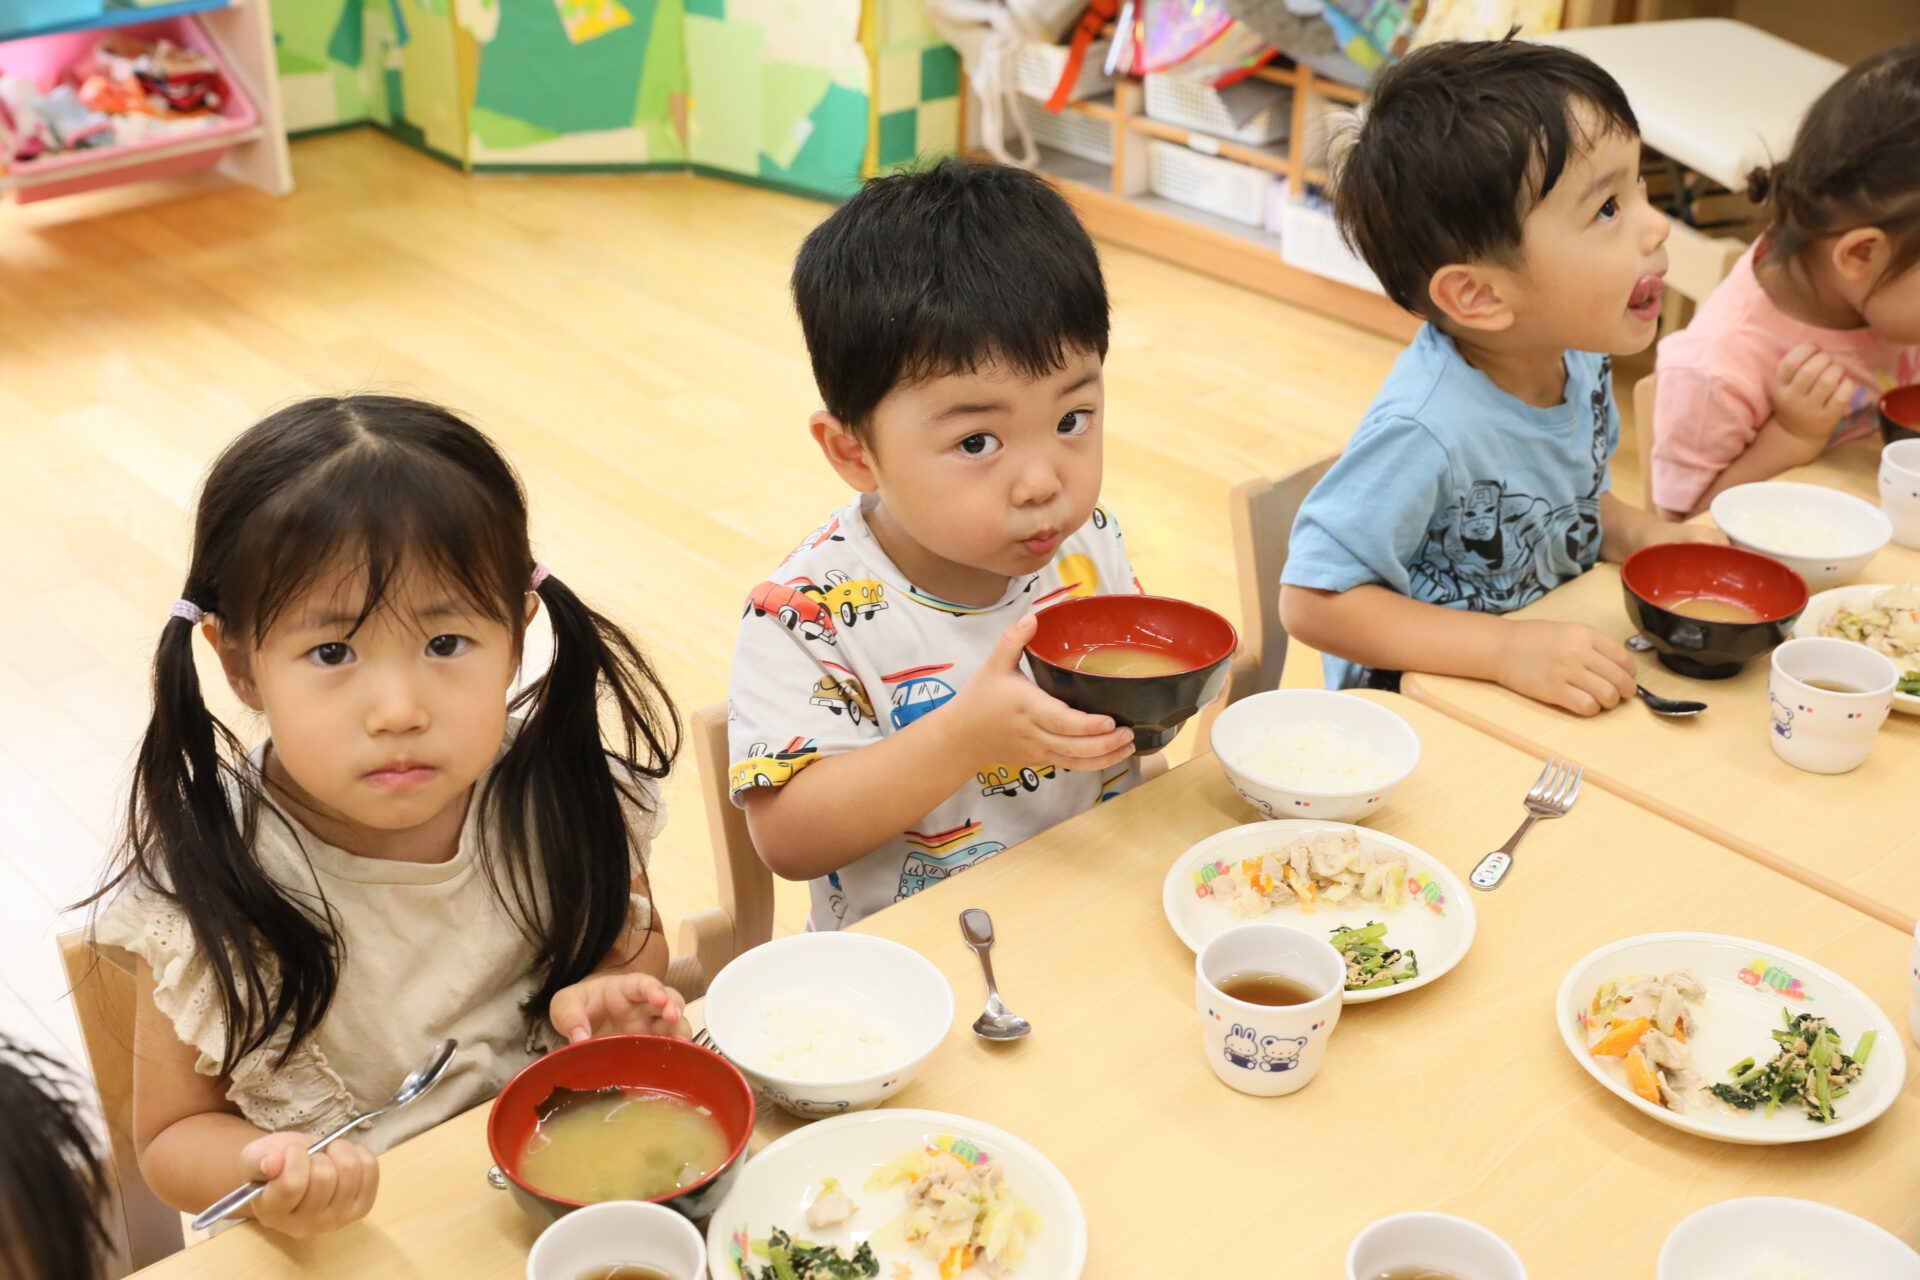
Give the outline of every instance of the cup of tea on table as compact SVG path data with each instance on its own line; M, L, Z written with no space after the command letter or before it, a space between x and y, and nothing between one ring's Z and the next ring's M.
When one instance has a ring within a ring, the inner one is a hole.
M583 1207L551 1224L538 1238L527 1259L527 1280L705 1280L707 1269L706 1247L700 1231L683 1215L661 1205L642 1201L610 1201Z
M1165 597L1119 594L1073 598L1039 610L1035 634L1026 647L1029 672L1038 688L1079 711L1112 717L1117 725L1133 729L1135 748L1141 752L1157 751L1171 742L1184 722L1215 699L1225 687L1238 640L1234 629L1221 615L1196 604Z
M1527 1270L1512 1247L1487 1228L1458 1216L1431 1212L1407 1212L1380 1219L1363 1230L1352 1242L1346 1261L1347 1280L1527 1280Z
M1278 1096L1302 1090L1319 1071L1329 1040L1342 1012L1346 968L1340 953L1321 937L1286 924L1248 923L1228 928L1203 946L1196 957L1196 1004L1201 1019L1203 1050L1214 1073L1231 1088L1255 1096Z
M1892 526L1892 540L1903 547L1920 548L1920 438L1908 438L1890 444L1882 451L1878 477L1880 507ZM1920 387L1907 389L1920 393Z
M1887 719L1900 673L1891 659L1863 645L1828 636L1791 639L1774 650L1769 684L1770 740L1776 754L1795 768L1817 773L1836 774L1851 771L1864 761L1882 724Z

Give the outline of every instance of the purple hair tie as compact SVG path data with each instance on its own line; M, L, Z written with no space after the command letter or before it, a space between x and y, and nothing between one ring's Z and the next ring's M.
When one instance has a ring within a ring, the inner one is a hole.
M169 617L183 619L192 624L198 624L204 616L204 611L192 602L183 598L175 601L169 610Z
M550 576L550 572L544 564L536 562L532 573L530 590L537 591L542 584Z

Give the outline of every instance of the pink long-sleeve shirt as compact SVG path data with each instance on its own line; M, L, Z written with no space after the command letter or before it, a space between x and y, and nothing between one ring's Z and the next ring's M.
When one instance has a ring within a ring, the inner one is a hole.
M1853 439L1875 429L1875 403L1887 388L1920 381L1920 347L1896 345L1877 338L1869 329L1835 330L1808 325L1785 314L1764 291L1754 273L1752 247L1700 307L1689 327L1664 339L1656 352L1657 390L1653 419L1652 492L1657 507L1690 512L1717 476L1747 449L1773 412L1769 386L1781 359L1792 349L1809 341L1839 361L1857 388L1831 439L1833 444Z

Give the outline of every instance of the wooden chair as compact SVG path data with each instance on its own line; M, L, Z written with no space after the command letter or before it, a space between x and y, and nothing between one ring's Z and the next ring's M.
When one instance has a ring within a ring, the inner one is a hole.
M182 1216L159 1199L141 1176L133 1139L133 1098L135 979L123 952L95 949L83 930L63 934L57 940L107 1131L115 1203L108 1207L107 1220L117 1251L107 1274L118 1276L142 1268L183 1248Z
M1289 639L1280 623L1278 609L1281 572L1286 562L1294 520L1306 496L1339 457L1336 452L1280 476L1243 481L1232 489L1229 500L1238 583L1241 597L1240 648L1232 664L1227 691L1197 718L1194 751L1205 751L1213 721L1225 707L1253 693L1278 688L1282 676Z
M774 914L774 878L754 849L743 810L732 803L728 789L727 706L717 704L700 708L692 715L693 747L702 779L720 906L688 916L681 925L675 959L669 967L668 982L690 1000L698 997L722 967L738 954L771 939Z

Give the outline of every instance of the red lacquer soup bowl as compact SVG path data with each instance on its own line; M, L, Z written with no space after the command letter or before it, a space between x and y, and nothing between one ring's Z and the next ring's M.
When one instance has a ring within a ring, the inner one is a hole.
M1627 558L1621 573L1627 614L1656 651L1662 664L1683 675L1705 679L1731 678L1748 661L1787 639L1809 599L1808 587L1798 573L1775 559L1744 549L1704 543L1668 543L1646 547ZM1714 613L1742 612L1742 617L1697 617L1703 600Z
M1099 595L1068 600L1040 611L1036 633L1025 649L1033 679L1042 690L1081 711L1112 716L1117 724L1133 728L1136 748L1143 752L1158 750L1173 740L1183 722L1214 700L1227 682L1229 663L1238 645L1235 631L1225 618L1207 608L1176 599L1141 595ZM1113 674L1079 669L1089 654L1110 656L1124 651L1164 669L1152 674Z
M653 1199L697 1221L711 1213L724 1198L738 1174L756 1116L753 1092L740 1072L722 1056L688 1041L656 1036L620 1035L597 1038L562 1047L530 1063L509 1082L494 1101L487 1128L491 1156L519 1206L538 1223L547 1224L585 1203L552 1194L523 1179L521 1161L538 1124L538 1109L557 1087L587 1091L618 1087L669 1095L706 1110L717 1120L728 1144L728 1154L718 1169L698 1183Z

